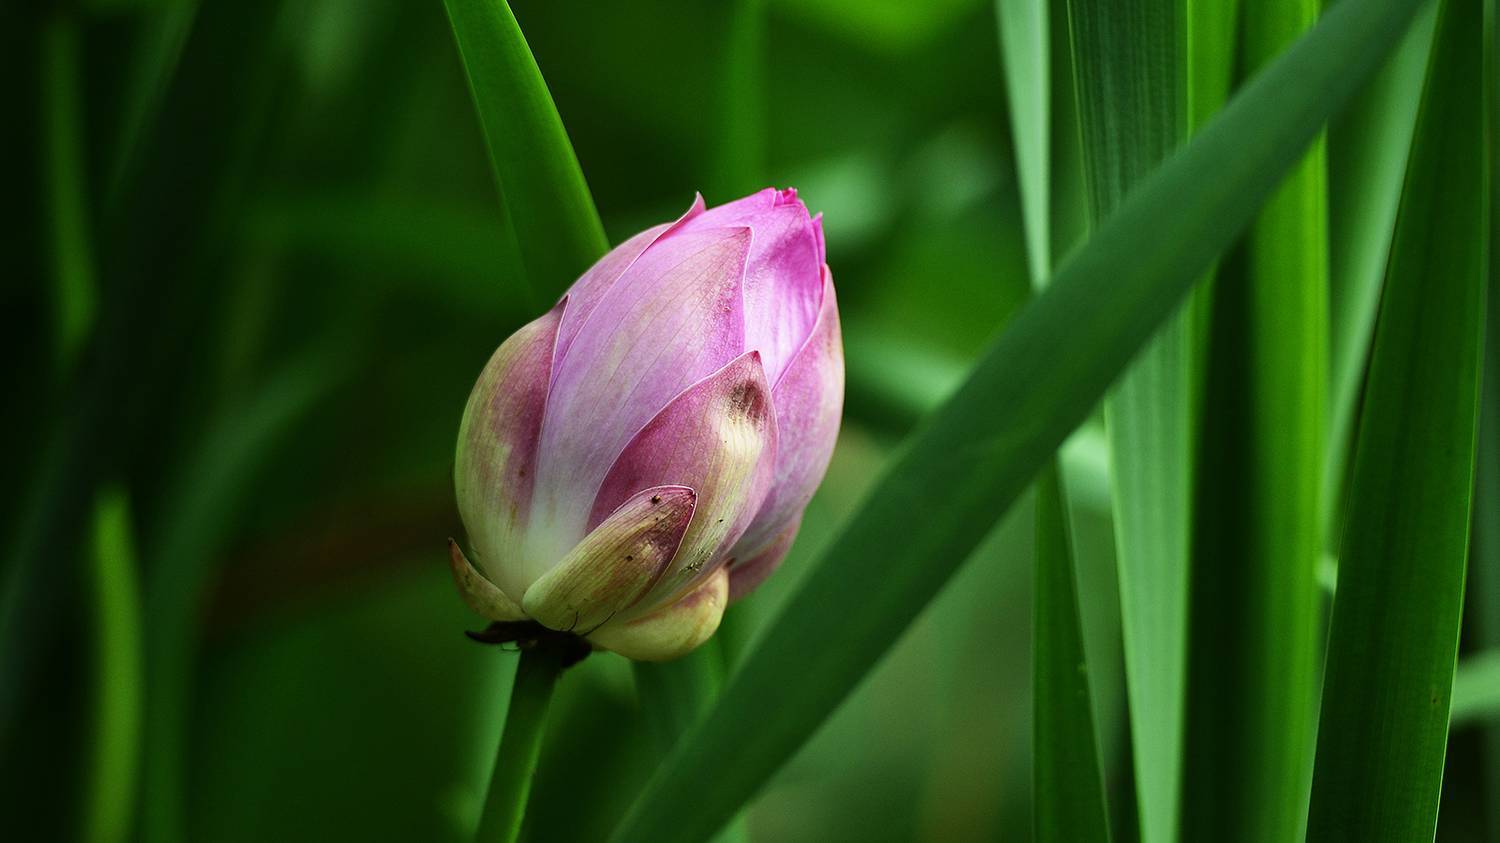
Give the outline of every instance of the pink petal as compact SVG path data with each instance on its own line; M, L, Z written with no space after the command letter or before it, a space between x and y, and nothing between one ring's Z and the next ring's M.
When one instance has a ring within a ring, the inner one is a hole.
M455 484L460 515L470 538L474 564L515 603L529 582L515 576L522 551L522 536L532 507L539 438L546 404L556 333L569 299L564 298L550 311L512 334L492 355L472 391L461 422L455 464Z
M741 561L731 559L726 566L729 573L729 601L737 601L755 589L779 566L793 545L801 523L801 513L756 556Z
M771 396L757 352L752 350L679 395L638 433L610 470L596 500L589 523L597 523L638 489L668 484L690 487L698 494L695 515L670 566L640 606L646 610L663 604L708 575L747 527L765 495L775 455L775 429L771 420Z
M571 303L563 319L557 344L556 359L561 360L566 354L584 322L608 291L631 265L657 240L675 230L704 211L702 195L697 195L689 209L673 223L664 223L641 232L613 249L598 261L575 282L566 294Z
M772 392L778 437L773 478L768 496L732 554L739 559L757 556L800 515L824 476L836 441L841 418L844 383L843 351L836 298L830 272L823 267L823 301L815 328Z
M776 384L793 355L803 345L817 317L822 285L819 268L823 264L820 225L810 218L806 208L793 190L768 189L707 211L683 223L683 233L718 226L748 226L754 232L745 272L745 348L760 350L769 380Z
M534 543L530 555L557 561L584 535L597 492L607 471L632 437L678 393L744 352L741 283L750 240L749 229L721 229L677 233L660 241L637 259L600 301L556 370L542 430L536 492L536 512L527 538Z

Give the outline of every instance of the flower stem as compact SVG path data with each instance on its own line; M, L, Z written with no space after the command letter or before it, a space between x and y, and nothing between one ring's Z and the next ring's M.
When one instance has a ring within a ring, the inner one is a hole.
M553 647L537 646L522 650L513 686L509 708L483 812L475 840L484 843L514 843L519 836L535 770L540 752L547 714L557 679L565 664L563 654Z

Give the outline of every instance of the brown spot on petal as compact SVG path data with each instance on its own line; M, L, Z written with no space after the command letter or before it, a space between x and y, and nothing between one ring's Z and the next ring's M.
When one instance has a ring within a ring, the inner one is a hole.
M730 410L734 415L752 416L761 414L764 406L764 393L756 381L745 381L735 385L728 397Z

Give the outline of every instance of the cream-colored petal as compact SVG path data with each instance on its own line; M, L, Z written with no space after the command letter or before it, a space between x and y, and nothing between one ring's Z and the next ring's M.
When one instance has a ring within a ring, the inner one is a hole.
M632 621L605 625L588 636L590 642L631 659L642 661L668 661L687 654L710 638L719 626L728 598L728 571L720 566L700 586L680 600L649 615Z
M648 488L630 497L584 538L559 563L529 587L521 604L530 616L550 628L587 634L639 600L655 583L675 555L693 516L696 496L691 488L673 485Z
M475 612L488 619L498 621L515 621L528 619L523 610L498 587L484 576L469 562L456 542L449 538L450 567L454 580L465 603Z

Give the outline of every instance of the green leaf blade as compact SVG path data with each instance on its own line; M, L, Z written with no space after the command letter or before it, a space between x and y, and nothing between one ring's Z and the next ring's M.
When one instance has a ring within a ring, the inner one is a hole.
M1316 571L1322 548L1319 478L1323 463L1327 301L1326 168L1321 139L1270 199L1246 238L1242 260L1221 274L1215 289L1212 323L1195 544L1191 720L1183 802L1183 837L1254 841L1300 839L1306 814L1319 664L1320 610ZM1259 4L1243 23L1244 60L1252 67L1266 64L1316 20L1319 4L1311 0L1279 0Z
M1483 332L1488 202L1482 92L1481 7L1479 0L1457 0L1442 7L1395 234L1369 370L1340 557L1339 584L1332 615L1308 839L1431 840L1436 826L1462 603L1473 471L1480 351Z
M1051 117L1050 24L1046 0L995 0L1011 128L1025 231L1028 265L1034 285L1044 279L1050 271L1051 234L1050 229Z
M1435 3L1424 10L1387 63L1346 112L1329 126L1328 143L1330 266L1329 291L1330 329L1330 363L1329 431L1323 486L1326 543L1336 548L1342 509L1341 501L1365 371L1420 99L1431 46L1437 7Z
M1043 469L1037 480L1035 575L1036 591L1033 639L1034 705L1034 823L1036 840L1077 843L1110 839L1078 599L1066 499L1058 467L1055 461Z
M497 183L513 225L536 305L553 299L607 250L608 244L593 199L553 101L527 43L506 0L444 0L467 76Z
M1197 307L1189 305L1168 320L1119 381L1104 404L1109 439L1126 676L1142 839L1151 843L1175 839L1185 701L1189 561L1197 348ZM1132 187L1155 168L1184 138L1189 126L1186 5L1164 0L1136 0L1124 4L1076 0L1069 3L1090 215L1096 225L1108 216Z
M1383 4L1344 3L1246 87L1196 139L1139 187L1093 238L1062 265L1045 292L1011 321L952 398L909 439L881 482L845 526L745 659L712 713L688 732L616 832L615 840L670 843L709 837L812 734L931 599L1099 398L1210 263L1250 219L1327 119L1373 71L1407 25L1419 0L1397 0ZM777 717L764 716L768 699L775 701Z
M131 531L129 501L123 489L115 487L100 495L95 507L90 579L94 598L96 684L93 691L95 701L94 724L90 737L92 764L81 839L89 843L122 843L130 838L135 808L135 797L141 752L141 730L144 705L142 634L142 610L134 539Z
M1486 719L1500 721L1500 649L1478 653L1464 658L1458 664L1454 679L1450 717L1450 725L1455 728Z

